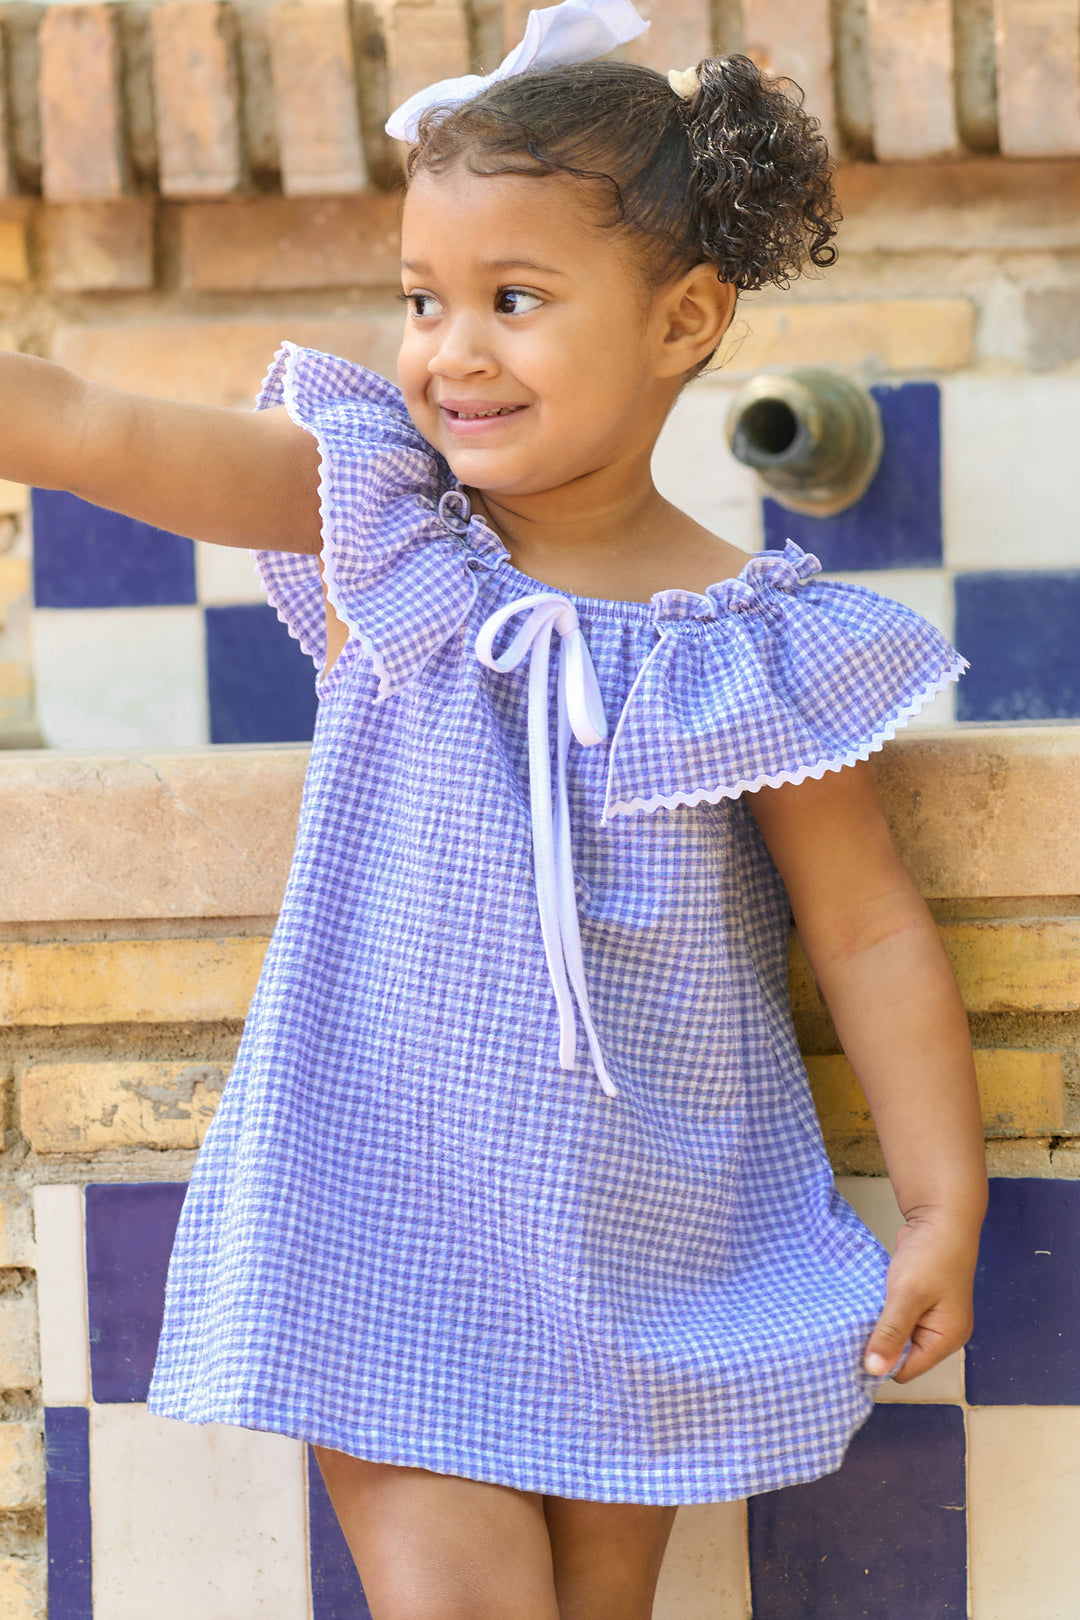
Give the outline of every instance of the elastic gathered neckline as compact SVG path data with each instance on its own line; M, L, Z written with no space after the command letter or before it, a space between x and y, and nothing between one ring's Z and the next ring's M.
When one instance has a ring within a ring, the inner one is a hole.
M649 624L685 622L715 623L722 613L741 613L759 602L762 582L780 590L786 587L768 578L769 574L782 571L786 562L790 567L792 542L786 542L785 553L761 552L752 554L737 574L715 582L700 592L684 587L669 587L655 593L648 602L583 596L528 575L512 563L499 538L486 522L474 513L469 520L469 528L477 527L501 546L504 553L494 565L494 571L528 591L554 593L564 597L585 617L597 617ZM766 578L754 585L746 575L755 566ZM800 559L810 559L815 573L820 567L817 559L798 548ZM685 612L669 611L677 603L685 604ZM726 592L736 599L727 602L717 599ZM694 611L698 603L703 611Z

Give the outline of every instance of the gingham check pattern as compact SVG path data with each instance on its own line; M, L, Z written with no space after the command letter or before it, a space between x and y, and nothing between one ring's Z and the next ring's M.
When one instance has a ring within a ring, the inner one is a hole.
M556 1017L537 920L528 811L524 665L506 675L481 667L472 651L477 628L494 609L540 586L514 569L490 530L438 507L453 479L408 422L399 393L359 367L289 346L261 398L284 401L323 444L325 533L336 604L356 633L323 686L291 877L233 1073L195 1168L173 1254L151 1409L164 1415L274 1430L365 1457L587 1500L666 1503L724 1500L816 1477L837 1467L875 1392L859 1358L883 1297L886 1254L834 1189L787 1005L785 892L742 796L602 820L611 745L571 749L570 800L581 933L592 1004L619 1096L603 1096L583 1054L574 1073L558 1068ZM610 716L635 718L626 779L635 797L714 788L746 757L775 773L804 767L777 715L811 715L848 752L860 739L826 699L866 716L867 743L955 665L955 654L907 611L870 593L806 582L812 562L794 548L749 564L739 589L671 593L648 605L574 598ZM323 656L314 559L260 557L272 599L319 664ZM794 635L785 663L764 639L725 633L723 607L747 589L777 646ZM664 711L630 690L658 644L669 658ZM684 735L646 737L647 720L664 714L691 737L702 776L694 787ZM711 754L695 686L704 671L720 709ZM731 712L754 726L753 754L740 753L723 728ZM854 635L863 649L855 692L842 665ZM683 775L644 776L650 762L680 761Z

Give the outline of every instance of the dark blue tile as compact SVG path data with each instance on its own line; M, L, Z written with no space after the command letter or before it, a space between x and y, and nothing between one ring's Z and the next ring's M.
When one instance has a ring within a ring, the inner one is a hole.
M191 604L197 601L193 541L91 504L64 491L32 490L34 592L39 607L72 608Z
M51 1620L93 1620L91 1573L91 1522L90 1503L88 1411L81 1407L45 1408L46 1520L48 1571L48 1612Z
M942 563L940 394L936 383L917 382L898 385L878 385L870 390L881 412L884 441L882 459L875 477L861 499L846 510L829 518L818 518L790 511L768 498L763 503L765 546L781 550L787 537L819 557L825 570L847 570L937 566Z
M94 1401L101 1403L146 1401L162 1321L166 1272L180 1209L187 1188L182 1184L154 1183L129 1185L89 1185L86 1190L86 1246L92 1386Z
M218 743L246 743L308 741L312 736L317 705L313 664L267 604L206 608L206 640L211 742Z
M955 644L972 665L957 687L958 719L1002 721L1065 718L1080 718L1080 571L994 572L959 574L955 580Z
M749 1531L753 1620L963 1620L967 1612L964 1412L957 1406L877 1405L866 1425L855 1435L840 1471L810 1483L750 1498Z
M982 1235L975 1287L975 1328L965 1356L966 1399L973 1404L1080 1405L1080 1185L1077 1181L994 1177L990 1183L990 1203Z
M371 1613L357 1572L330 1500L313 1450L308 1447L310 1573L314 1620L372 1620Z

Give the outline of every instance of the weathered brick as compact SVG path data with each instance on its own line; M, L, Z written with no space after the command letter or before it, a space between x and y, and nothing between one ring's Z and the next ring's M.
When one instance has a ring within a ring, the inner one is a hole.
M8 515L27 512L29 504L29 491L27 486L0 478L0 515ZM0 570L3 566L22 562L25 567L27 560L5 557L0 564ZM0 573L0 577L10 580L12 576ZM4 586L0 585L0 591Z
M712 53L712 28L710 0L638 0L636 9L651 25L649 31L627 45L625 53L629 59L640 62L664 74L673 68L681 70L698 63Z
M288 196L325 195L360 190L367 185L367 170L362 142L349 13L345 0L280 0L270 15L270 44L283 189Z
M747 55L770 74L788 76L803 88L807 111L817 118L831 150L839 150L833 70L833 49L830 0L744 0L744 21Z
M11 124L12 112L8 90L9 75L13 70L6 41L0 34L0 138L0 198L14 197L18 192L18 180L12 160L11 144L6 136Z
M33 1267L35 1262L34 1242L30 1198L23 1194L10 1189L0 1195L0 1267Z
M28 558L15 556L0 556L0 626L4 623L12 604L26 594L30 587L30 564ZM6 510L2 502L3 493L0 489L0 514Z
M1044 1136L1060 1129L1063 1122L1063 1079L1060 1053L983 1048L974 1053L985 1133L990 1137ZM847 1058L842 1055L814 1055L805 1060L822 1129L828 1139L841 1140L874 1134L873 1121L862 1090Z
M1080 289L1057 289L1029 290L1024 294L1024 313L1027 330L1029 363L1034 371L1045 371L1080 358Z
M232 936L218 939L161 939L109 941L88 943L0 944L0 1024L39 1026L123 1022L213 1022L245 1018L268 941L260 937Z
M39 1366L37 1320L33 1297L29 1293L0 1296L0 1389L32 1389L38 1382L40 1370Z
M1031 920L944 922L938 928L954 968L965 1007L972 1012L1018 1011L1029 1012L1065 1012L1080 1009L1080 919L1051 917ZM800 945L793 937L789 961L792 1004L799 1017L812 1017L821 1010L820 993Z
M41 1433L37 1426L23 1422L0 1422L0 1510L17 1511L40 1506L44 1499L44 1447Z
M82 375L110 385L179 400L250 408L275 352L285 339L359 362L394 379L401 332L400 315L342 318L283 315L258 321L196 320L151 321L62 327L54 337L51 357Z
M339 286L384 286L400 284L400 200L397 196L372 196L326 199L251 198L225 203L190 204L182 209L180 223L180 257L182 286L197 291L250 290L284 290Z
M941 933L957 975L965 1004L970 1011L1074 1011L1080 1008L1080 919L1051 918L1027 921L944 923Z
M869 0L870 46L874 150L880 162L938 159L957 154L959 147L955 93L955 69L951 0Z
M167 196L196 197L227 195L242 186L244 174L239 115L234 18L230 8L219 0L173 0L151 7L156 120L161 192Z
M46 1610L45 1579L43 1567L29 1558L0 1556L0 1609L6 1620L45 1620Z
M466 9L460 0L387 0L384 17L390 107L395 107L433 82L466 74L471 69Z
M1009 163L988 157L952 163L844 164L836 174L837 193L844 216L840 232L840 249L845 263L854 255L912 254L925 251L1019 253L1070 251L1080 248L1080 163L1062 160Z
M123 194L125 177L122 110L118 71L114 4L65 4L46 8L39 33L40 66L39 99L41 122L43 167L42 187L46 198L57 201L88 201L114 198Z
M1001 153L1016 158L1071 156L1080 153L1080 0L995 0L998 116Z
M719 354L724 375L799 365L828 364L843 366L870 363L891 372L959 369L971 364L975 305L963 298L898 299L753 304L745 318L738 312L730 336Z
M5 205L0 217L0 283L22 284L30 280L30 273L27 243L27 222L24 208L17 203L10 203Z
M33 1149L41 1153L91 1153L114 1147L142 1146L160 1149L193 1149L201 1143L214 1112L228 1072L228 1064L120 1061L70 1064L32 1063L23 1071L20 1084L20 1127Z
M154 236L155 198L148 195L108 202L57 204L43 209L42 232L46 278L56 291L138 291L150 289L154 283Z

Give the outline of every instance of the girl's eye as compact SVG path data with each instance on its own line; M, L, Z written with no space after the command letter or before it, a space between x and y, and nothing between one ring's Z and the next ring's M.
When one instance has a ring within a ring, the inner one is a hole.
M418 318L430 318L441 313L441 307L434 295L420 290L406 294L399 295L400 299L407 305L411 314Z
M525 314L542 305L543 301L538 295L521 288L505 288L500 290L496 296L496 311L501 314L514 315Z

